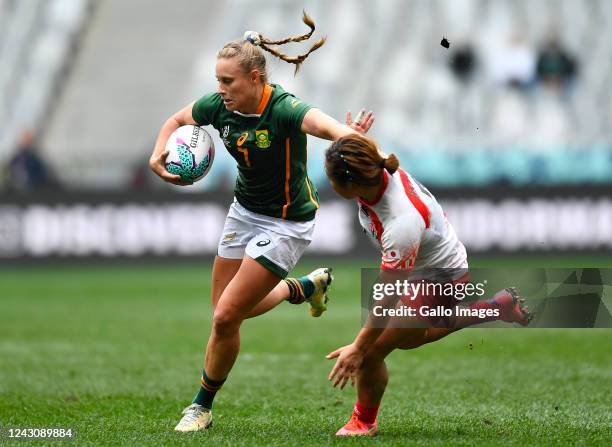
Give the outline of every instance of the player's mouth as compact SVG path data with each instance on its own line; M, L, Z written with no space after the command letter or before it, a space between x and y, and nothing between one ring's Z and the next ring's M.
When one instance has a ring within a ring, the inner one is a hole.
M229 105L229 104L233 103L233 101L229 99L225 99L227 98L223 99L223 102L225 106Z

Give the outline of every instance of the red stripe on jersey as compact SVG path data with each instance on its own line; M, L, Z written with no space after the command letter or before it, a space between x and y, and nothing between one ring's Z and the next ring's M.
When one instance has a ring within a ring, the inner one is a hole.
M430 228L430 219L429 221L430 212L427 206L420 198L417 194L409 180L408 175L402 169L398 169L403 186L406 194L414 206L421 215L425 222L426 228Z

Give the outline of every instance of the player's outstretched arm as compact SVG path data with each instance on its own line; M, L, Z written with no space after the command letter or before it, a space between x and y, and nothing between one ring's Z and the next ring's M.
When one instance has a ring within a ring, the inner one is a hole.
M358 132L365 134L374 122L374 118L371 111L366 114L365 111L362 110L360 122L355 122L351 121L351 117L350 110L347 114L347 124L342 124L319 109L313 108L306 113L303 120L301 129L304 133L328 140L334 141L342 137L351 133Z
M333 387L340 386L340 390L344 388L350 378L354 384L354 378L363 361L367 352L382 333L385 328L369 327L361 330L354 341L350 344L337 349L326 356L330 360L336 358L336 362L329 375L328 380L332 381Z
M183 186L193 184L189 182L182 182L179 175L169 173L166 168L166 159L169 153L165 148L167 142L170 136L175 130L184 125L197 125L192 115L192 110L194 102L183 108L166 120L161 129L156 140L153 152L149 160L149 168L165 181L173 184Z
M356 374L363 361L366 354L373 347L375 343L387 327L390 319L387 313L376 315L371 311L364 326L359 332L354 341L350 344L337 349L326 356L327 360L337 358L336 362L329 375L328 379L333 382L334 387L340 384L340 389L344 388L350 378L353 382ZM386 295L380 302L381 308L388 309L394 308L400 296L394 295ZM394 275L381 270L379 277L379 283L391 283L398 278Z

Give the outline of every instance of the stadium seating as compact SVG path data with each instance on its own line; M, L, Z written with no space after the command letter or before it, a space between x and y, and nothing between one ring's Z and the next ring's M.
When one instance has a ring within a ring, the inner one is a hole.
M0 162L7 158L22 128L43 129L49 118L48 114L53 112L52 103L57 97L57 90L68 66L75 54L74 49L78 35L87 19L91 0L20 0L16 1L4 0L0 5L0 100Z
M295 78L291 67L270 58L270 79L341 120L348 108L368 107L376 111L377 121L372 133L388 152L396 152L423 181L440 185L598 182L612 183L612 135L609 130L612 119L612 93L608 87L612 69L612 2L605 0L409 0L339 0L334 2L261 0L255 9L247 0L221 2L190 0L183 2L180 14L160 0L105 1L88 22L85 0L55 0L45 9L41 0L3 1L0 5L13 5L8 27L0 31L13 46L2 45L0 74L0 130L17 126L21 110L35 111L27 116L38 125L53 113L43 146L53 164L61 167L68 182L78 186L119 187L128 183L131 168L146 161L155 134L164 117L194 97L215 88L213 69L215 53L224 42L241 36L246 29L255 29L270 37L296 35L304 29L298 18L303 6L316 21L319 35L328 35L327 45L311 56ZM564 87L554 90L537 81L534 71L539 47L553 35L577 64L577 75ZM80 43L81 56L74 65L62 99L54 109L47 108L56 96L56 80L75 53L70 48L81 24L88 23L88 38ZM203 188L226 185L235 168L225 151L219 151L215 167ZM461 79L450 69L450 56L459 47L473 48L474 60L471 76ZM325 142L313 140L310 161L315 182L325 184L321 163ZM114 74L95 77L98 88L87 90L93 72L104 68L117 59ZM66 134L84 104L100 104L87 112L88 120ZM140 17L148 24L131 31L127 17ZM291 54L309 46L309 42L283 48ZM120 155L125 162L120 165L100 162ZM7 132L3 132L0 159L7 151ZM156 63L143 72L142 62L155 56ZM120 110L130 118L109 117L113 110ZM439 45L443 35L452 43L448 50ZM115 53L121 42L125 54ZM0 18L0 24L7 22L6 11Z

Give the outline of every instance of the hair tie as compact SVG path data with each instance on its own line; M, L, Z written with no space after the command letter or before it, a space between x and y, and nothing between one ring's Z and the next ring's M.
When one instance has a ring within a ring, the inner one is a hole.
M249 42L253 45L258 46L261 44L261 37L259 33L255 31L246 31L243 36L244 40L248 41Z
M385 158L383 158L378 164L378 166L384 169L385 167L386 169L386 163L387 159Z

